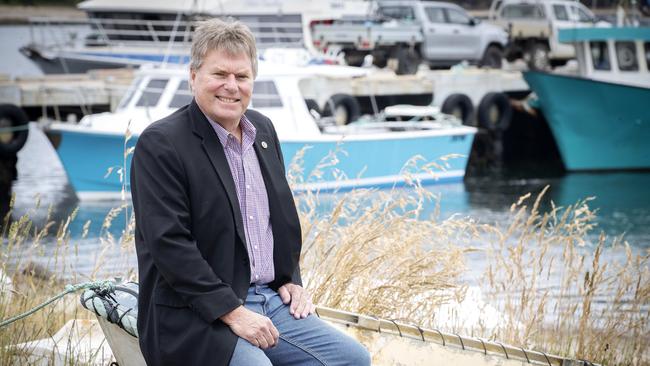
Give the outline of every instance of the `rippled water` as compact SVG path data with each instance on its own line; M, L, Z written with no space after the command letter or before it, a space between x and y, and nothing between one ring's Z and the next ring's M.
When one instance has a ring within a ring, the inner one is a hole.
M598 209L597 223L599 228L592 233L594 242L601 229L609 236L625 234L628 241L636 250L643 251L650 247L650 195L646 192L650 184L650 173L609 173L605 174L569 174L562 177L548 178L517 178L495 177L473 178L464 183L428 186L428 190L440 195L440 217L444 219L453 215L468 216L482 223L506 225L511 218L509 210L512 203L517 201L520 196L529 192L537 193L546 186L550 187L541 209L549 209L551 200L557 205L572 204L585 197L594 196L591 207ZM53 220L63 221L78 207L76 219L70 225L71 243L74 248L75 266L79 272L88 273L93 269L96 257L104 250L100 238L109 233L118 239L126 224L124 215L118 215L108 230L102 229L102 222L110 210L121 205L120 201L96 202L79 202L49 141L36 125L32 124L28 142L19 155L18 169L19 177L13 188L16 198L14 218L27 213L38 227L43 226L50 206ZM110 264L105 269L123 267L127 264L135 265L134 254L126 259L115 255L110 251L102 253ZM482 253L469 255L471 272L476 275L482 272L485 259ZM56 246L50 239L45 241L42 254L35 259L45 262ZM83 225L90 219L91 223L86 238L81 237ZM334 196L322 195L324 211ZM434 202L425 208L424 217L434 213ZM622 255L622 252L609 252L610 257ZM40 200L40 208L35 208L37 200Z

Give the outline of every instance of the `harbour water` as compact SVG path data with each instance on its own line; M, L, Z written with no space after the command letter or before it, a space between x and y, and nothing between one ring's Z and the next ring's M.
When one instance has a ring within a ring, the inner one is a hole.
M464 183L432 186L427 188L440 194L440 219L456 215L468 216L484 223L506 222L510 219L509 208L522 195L530 192L534 194L549 186L544 205L548 209L551 200L558 206L568 205L586 197L595 197L590 206L598 210L597 229L592 232L596 237L601 230L609 236L624 235L634 249L644 251L650 248L650 195L647 190L650 185L650 172L585 173L548 176L544 168L524 168L506 171L482 177L468 177ZM28 212L36 224L42 224L47 214L48 206L52 207L53 220L63 220L78 207L77 219L71 224L72 241L79 240L92 256L94 244L102 234L102 223L107 213L121 202L83 203L78 202L54 151L42 133L33 125L28 142L19 155L18 171L19 176L13 190L16 195L14 218ZM14 77L40 75L40 71L28 59L18 52L19 48L30 41L30 34L36 34L42 30L32 31L26 26L0 26L0 39L4 52L0 64L0 72ZM108 231L118 237L127 220L119 215ZM79 26L68 26L70 33L77 33L77 39L83 36L85 29ZM81 240L82 227L89 219L91 223L86 238ZM34 209L38 197L40 208ZM433 212L434 202L427 210Z
M601 231L611 237L623 235L635 251L642 252L650 249L650 195L646 192L650 184L650 172L632 172L568 174L561 176L545 177L543 171L519 171L482 177L468 177L464 183L427 186L427 190L439 195L439 212L435 214L437 202L429 202L421 217L426 217L437 214L439 219L445 219L453 216L470 217L480 223L506 225L512 218L510 207L519 197L528 193L537 194L546 186L550 186L542 204L542 211L549 210L552 202L557 206L567 206L587 197L594 197L589 206L597 211L596 227L588 239L595 242ZM19 155L18 170L19 176L12 189L16 197L13 218L28 214L38 229L44 225L49 211L50 219L58 223L64 222L74 211L78 210L74 221L70 223L71 245L75 247L76 272L87 275L94 268L95 258L103 249L107 233L118 239L126 227L126 218L123 213L117 215L109 228L103 228L103 222L108 213L124 204L120 201L84 202L78 201L54 150L36 124L32 124L28 142ZM126 259L118 256L111 259L110 253L105 253L112 269L135 264L135 253L123 263L113 262ZM484 256L479 255L471 257L473 272L478 276ZM324 211L335 195L322 195L321 199ZM82 235L84 226L90 220L86 236ZM56 246L52 238L51 251ZM43 249L47 252L47 238Z

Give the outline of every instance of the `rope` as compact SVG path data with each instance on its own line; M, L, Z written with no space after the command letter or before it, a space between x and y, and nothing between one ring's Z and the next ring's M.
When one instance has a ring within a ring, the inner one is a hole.
M0 324L0 329L12 323L27 317L35 313L50 304L62 298L66 295L85 289L95 289L105 293L113 291L115 284L113 281L109 280L97 281L82 283L74 285L66 285L64 291L29 310L23 313L2 321Z
M29 129L29 125L27 124L24 125L12 127L4 127L0 128L0 133L4 133L11 132L27 130Z

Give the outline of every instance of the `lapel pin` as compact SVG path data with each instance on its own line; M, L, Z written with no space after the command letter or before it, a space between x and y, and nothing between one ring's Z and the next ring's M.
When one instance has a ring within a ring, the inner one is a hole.
M266 149L268 146L269 145L265 142L267 141L262 141L261 144L262 148Z

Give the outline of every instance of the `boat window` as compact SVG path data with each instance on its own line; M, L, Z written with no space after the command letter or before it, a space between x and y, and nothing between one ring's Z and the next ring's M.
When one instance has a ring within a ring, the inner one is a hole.
M443 9L439 7L429 7L425 9L425 11L429 22L434 23L445 23L445 18Z
M186 105L190 103L192 99L192 95L189 89L188 81L184 80L180 82L178 87L169 105L170 108L179 108Z
M644 44L644 48L646 65L646 69L649 70L650 70L650 42L645 42Z
M449 23L456 24L463 24L465 25L470 24L470 19L467 14L456 9L448 9L450 8L446 9Z
M619 41L615 43L616 48L616 52L619 69L622 71L638 71L638 66L635 42L629 41Z
M281 107L283 106L282 101L279 94L274 82L270 81L259 81L254 83L254 92L252 98L252 106L255 108Z
M541 7L533 4L512 4L504 6L502 13L502 17L508 19L525 18L544 19L544 13Z
M415 16L413 8L409 6L381 6L378 10L378 14L386 18L400 20L406 20L410 21L415 20Z
M122 99L121 99L120 103L116 109L120 109L124 108L129 105L129 104L132 99L134 94L141 82L141 78L136 78L131 84L131 86L127 89L126 93Z
M141 107L155 107L157 104L168 81L168 79L154 79L150 80L137 103L136 106Z
M553 9L554 15L557 20L567 21L569 20L569 16L565 6L563 5L553 5Z
M593 66L595 70L611 70L611 64L610 62L607 43L603 41L590 41L590 47L591 55Z

